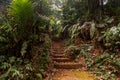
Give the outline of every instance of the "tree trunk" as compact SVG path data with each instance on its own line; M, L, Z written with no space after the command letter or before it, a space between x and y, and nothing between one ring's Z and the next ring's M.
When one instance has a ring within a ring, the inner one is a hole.
M100 5L100 20L102 20L104 14L103 1L104 0L99 0L99 5L100 3L99 7Z

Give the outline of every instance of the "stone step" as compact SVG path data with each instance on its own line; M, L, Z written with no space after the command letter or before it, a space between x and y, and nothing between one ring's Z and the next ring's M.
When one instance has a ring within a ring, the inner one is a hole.
M64 54L66 52L62 51L58 51L60 52L56 51L52 51L51 53L58 54Z
M54 68L59 69L78 69L84 66L80 63L72 62L67 62L69 63L65 62L67 63L56 63L54 64Z
M51 54L52 57L57 58L65 58L67 56L64 54Z
M52 47L53 50L57 50L60 49L61 50L65 50L67 48L65 47L61 47L63 48L59 47L58 48L56 47Z
M73 61L69 58L54 58L51 60L58 62L70 62Z
M53 54L65 54L65 52L64 52L58 51L60 52L50 52Z
M60 51L65 51L65 49L53 49L51 50L55 52Z

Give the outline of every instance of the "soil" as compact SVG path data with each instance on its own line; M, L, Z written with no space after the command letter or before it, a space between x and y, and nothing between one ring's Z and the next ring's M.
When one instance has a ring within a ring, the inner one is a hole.
M95 80L94 74L93 76L92 74L88 72L83 70L82 72L80 69L75 69L77 70L56 70L54 77L53 75L53 80Z

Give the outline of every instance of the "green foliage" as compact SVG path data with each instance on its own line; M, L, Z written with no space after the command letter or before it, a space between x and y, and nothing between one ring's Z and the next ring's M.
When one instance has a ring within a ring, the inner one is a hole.
M116 74L119 73L120 73L119 70L120 65L119 61L120 61L118 57L119 56L114 53L103 53L101 54L100 55L93 58L92 63L90 63L89 67L93 72L95 74L98 76L98 79L103 79L107 80L108 79L115 80L116 78Z
M2 57L4 56L0 56L0 57L2 60L2 62L0 62L1 63L3 64L0 65L0 73L1 71L0 79L4 80L7 79L13 80L11 79L20 80L22 79L23 80L29 79L31 74L34 74L32 73L36 74L36 72L34 70L33 66L32 66L30 61L25 59L26 60L24 60L20 58L15 57L13 56L8 58L10 59L6 60L7 56L5 59L4 57L6 56ZM32 76L33 78L33 75Z
M6 62L2 63L2 66L0 68L4 70L10 67L11 66L7 63Z
M92 46L87 44L84 44L80 46L80 54L78 54L84 56L85 60L85 64L87 65L88 69L89 69L95 74L98 76L98 79L103 79L108 80L106 79L115 80L116 78L116 74L119 73L119 66L120 66L118 57L116 56L119 56L114 53L106 53L100 54L100 55L95 57L91 52Z
M80 47L72 45L71 45L64 51L68 54L65 54L69 56L75 60L77 60L79 56L78 56L80 53Z
M120 18L119 14L120 10L120 4L119 6L120 2L119 0L112 1L114 0L109 0L107 5L105 7L105 13L106 11L108 15L113 16L118 16L116 17ZM109 13L109 11L110 11L110 12Z
M93 39L95 37L96 29L96 24L93 22L84 22L84 23L81 27L79 23L77 24L75 24L68 28L69 35L71 38L72 39L76 38L77 37L83 37L85 39L89 39L87 38ZM64 28L64 30L65 30L65 29Z
M69 25L67 26L69 26L73 25L79 21L81 17L82 18L84 15L85 13L86 15L87 9L86 8L87 0L82 1L84 0L81 1L77 0L67 0L64 2L63 9L63 26Z
M4 20L0 26L0 32L1 30L0 35L0 43L1 41L0 46L0 53L1 51L3 55L4 54L8 48L15 46L13 45L15 44L11 44L15 41L13 40L14 38L14 32L13 34L14 31L12 27L11 28L11 23L6 19L2 19Z
M37 13L37 11L34 15L33 3L29 0L12 0L12 1L9 6L7 11L8 13L7 20L5 17L5 19L3 18L0 23L0 80L4 80L8 79L13 80L26 80L41 79L44 75L43 72L45 71L41 71L38 69L44 69L48 68L49 59L49 55L50 43L50 39L45 36L49 37L49 35L47 35L49 31L49 21L48 14L50 14L45 11L49 9L49 7L46 7L42 12L44 13ZM37 48L37 50L33 50L36 45L38 45L40 49L40 52ZM43 5L46 5L46 1L44 0L43 1ZM36 59L33 57L36 57L37 61L33 60ZM38 76L35 74L39 73ZM41 75L42 77L40 77L40 73ZM35 62L38 61L38 63ZM39 3L38 5L40 5ZM32 60L32 64L31 62ZM44 14L46 15L43 15ZM38 53L35 53L36 52ZM2 55L4 56L1 56ZM36 66L38 67L35 67Z
M86 63L87 67L90 67L93 61L93 57L94 57L92 53L91 52L91 51L93 47L92 45L88 44L81 44L80 46L76 46L72 45L68 46L68 48L64 51L68 53L65 55L67 55L71 57L76 61L79 60L79 57L82 56L85 58L85 65Z
M39 77L40 80L42 80L42 74L41 73L37 73L36 76Z
M116 76L119 72L119 67L120 65L118 56L120 43L120 27L119 29L120 25L118 23L120 19L119 11L120 9L120 1L118 0L108 0L108 2L106 5L102 5L103 3L100 4L99 0L77 0L67 0L64 2L63 9L63 27L63 32L66 31L71 39L75 39L77 37L82 37L85 39L89 39L87 38L94 39L95 41L93 46L87 44L83 44L79 46L69 46L67 50L69 53L70 54L75 55L76 51L80 54L77 55L81 55L85 57L85 62L87 66L87 67L92 69L93 72L94 70L99 77L100 77L99 80L115 80ZM99 46L103 48L103 50L106 50L106 48L108 52L116 52L114 53L108 53L104 52L98 55L97 57L92 54L93 52L89 50L92 50L91 47L94 48L99 47ZM93 19L94 21L94 22L92 21ZM103 1L105 0L100 0Z
M91 55L91 52L93 48L94 47L90 44L81 44L80 47L80 56L81 54L84 58L85 56L85 63L87 66L88 68L93 61L93 57L94 57L92 53Z
M114 59L110 62L112 66L113 65L114 68L115 66L116 72L120 73L119 68L120 70L120 60L117 56L117 54L115 58L114 56Z
M96 27L94 22L91 23L90 34L90 38L93 39L95 35L96 31Z
M67 46L69 46L73 44L74 43L72 39L68 39L64 41L64 44Z
M33 15L33 10L32 3L28 0L13 0L10 5L10 9L9 7L8 12L12 17L14 17L17 22L20 23L21 26L22 24L25 25L25 24L22 23L25 23L31 19Z
M32 25L31 22L33 19L33 9L32 2L28 0L13 0L11 3L9 8L8 9L8 14L12 17L14 18L10 20L14 20L12 21L16 23L13 23L17 25L15 26L14 24L13 27L14 25L17 30L17 35L19 35L18 40L19 38L22 39L28 37L28 34L32 33L31 32L31 30L32 26L30 25Z
M61 36L62 30L62 26L61 26L57 29L57 31L58 29L57 34L56 36L59 37Z
M15 29L11 26L11 22L6 19L5 20L0 27L1 32L0 33L1 37L0 35L0 43L1 41L0 45L0 49L2 53L2 54L6 54L5 53L8 55L15 55L16 53L20 53L20 51L17 50L19 48L21 48L21 53L22 56L23 54L27 48L26 44L28 44L28 43L27 41L25 45L25 42L22 46L18 43L20 41L15 37L17 37L16 30L17 29ZM8 50L9 48L9 52L6 53L7 49ZM16 48L16 51L15 49L13 48ZM19 46L17 45L19 44ZM18 55L20 54L16 54ZM14 52L15 50L15 53Z
M0 42L2 42L6 41L6 38L1 36L0 37Z
M80 33L81 26L80 28L79 24L76 24L74 25L70 27L69 27L68 31L69 29L69 34L72 40L73 39L74 39L76 36L77 38Z
M20 52L23 57L25 56L25 53L27 53L28 43L31 41L26 41L24 42L23 43L21 49L21 51Z
M105 40L105 46L110 47L113 49L119 45L120 44L120 40L119 37L120 39L119 35L120 31L120 27L118 23L118 26L110 27L112 28L106 29L108 30L104 32ZM114 48L111 47L114 46Z
M48 68L48 64L50 59L49 54L48 50L49 52L48 44L46 45L42 45L45 47L41 49L39 54L40 56L39 55L40 61L38 62L42 64L41 65L40 68L43 69L44 69ZM47 49L46 50L46 48L47 48Z
M96 57L94 61L89 67L92 67L93 65L100 64L96 66L100 66L100 65L104 64L104 60L108 58L110 55L108 53L104 53Z

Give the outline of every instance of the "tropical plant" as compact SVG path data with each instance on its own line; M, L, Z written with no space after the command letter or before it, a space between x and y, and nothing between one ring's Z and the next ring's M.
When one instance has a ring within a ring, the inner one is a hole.
M110 47L111 47L112 50L118 47L120 43L119 35L120 31L120 25L118 23L118 26L115 26L108 29L106 30L108 31L104 32L105 40L105 46ZM114 46L114 47L113 48L113 46Z
M7 13L8 11L8 14L4 20L2 19L0 23L0 79L3 80L9 79L12 80L28 80L28 79L32 80L37 78L38 79L42 79L44 75L43 72L45 72L40 70L48 68L49 58L49 57L50 41L48 33L49 31L49 20L47 16L46 17L47 13L45 16L38 13L35 13L34 15L33 3L29 0L12 0L9 7L8 8ZM37 50L33 50L37 47ZM38 57L35 59L34 61L34 57ZM38 49L38 48L40 48L40 52ZM31 63L32 60L34 64ZM35 62L39 61L38 62L38 63ZM35 67L36 65L37 67L37 68ZM44 5L46 5L45 3ZM47 34L47 38L46 37ZM39 67L38 65L39 63Z
M16 35L17 39L25 39L29 37L30 37L30 35L32 32L32 25L34 25L30 22L33 21L33 9L32 2L28 0L13 0L11 3L9 8L8 9L8 14L10 15L11 19L12 20L14 25L13 25L16 30L16 34L20 36L19 37L17 36Z
M77 24L75 24L68 28L69 36L72 38L70 39L75 39L77 37L82 37L84 39L93 39L95 36L96 31L96 27L94 22L85 22L81 27L79 23ZM63 29L64 32L66 28L67 30L67 26L65 29Z
M94 69L93 73L94 73L99 76L101 76L97 78L108 79L115 80L116 76L117 73L118 75L119 71L119 59L116 57L119 56L114 53L104 53L102 54L98 55L100 56L95 57L93 63L92 62L89 68L93 68L92 71Z

